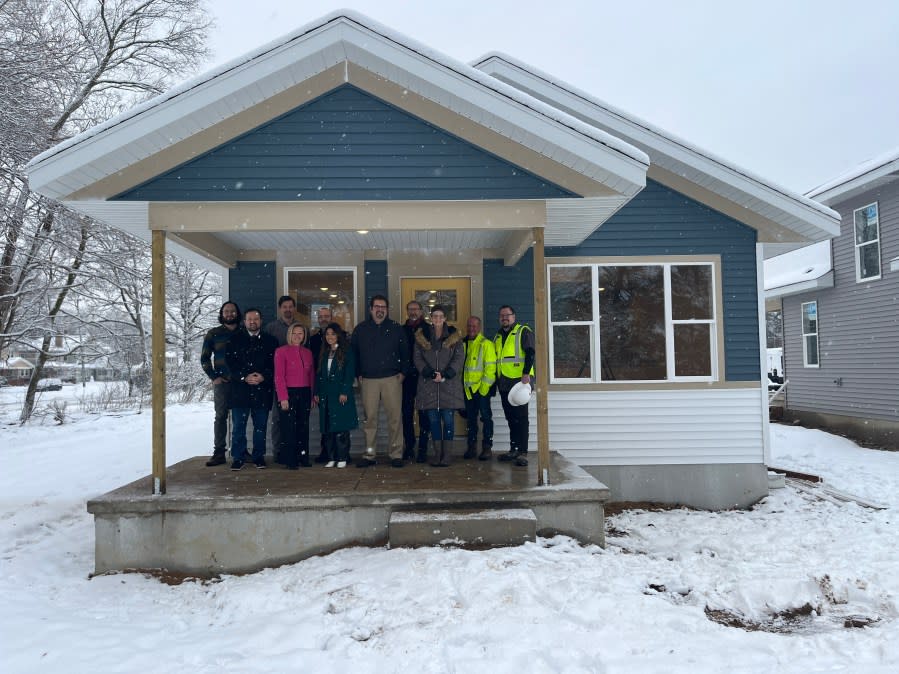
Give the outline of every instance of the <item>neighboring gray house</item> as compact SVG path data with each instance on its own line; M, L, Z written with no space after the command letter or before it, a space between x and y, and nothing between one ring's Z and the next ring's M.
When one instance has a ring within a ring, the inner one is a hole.
M766 262L766 297L768 308L782 303L784 330L784 367L788 381L784 417L846 434L867 444L899 449L899 148L856 168L815 189L807 195L841 213L841 231L829 247L820 243Z

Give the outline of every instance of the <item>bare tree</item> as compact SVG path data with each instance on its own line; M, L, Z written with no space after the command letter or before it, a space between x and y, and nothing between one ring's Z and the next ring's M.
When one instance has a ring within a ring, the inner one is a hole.
M62 264L60 247L55 250L57 262L68 271L59 278L40 270L56 240L61 222L76 222L61 214L60 205L32 194L22 168L26 159L162 90L172 83L172 78L189 72L206 57L205 37L210 24L202 0L0 0L0 198L0 236L3 248L0 258L0 351L29 330L21 325L26 313L35 308L36 278L54 279L55 289L44 299L46 327L51 329L72 290L78 286L93 225L82 220L74 226L77 244L65 246L71 257ZM30 416L34 402L33 390L47 356L37 362L22 413L23 422Z

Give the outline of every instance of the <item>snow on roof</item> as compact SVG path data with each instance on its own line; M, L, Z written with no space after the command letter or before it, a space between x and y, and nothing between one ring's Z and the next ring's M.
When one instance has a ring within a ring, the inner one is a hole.
M764 261L764 287L766 291L820 278L832 269L831 252L831 240L825 240Z
M408 49L479 84L519 103L645 165L649 164L649 157L641 150L611 135L488 75L465 63L452 58L381 24L360 13L350 10L336 10L260 47L173 87L159 95L83 132L61 142L36 156L27 164L26 168L34 167L47 159L184 94L249 63L334 22L348 22L373 32L401 47Z
M641 118L614 106L550 74L507 54L497 51L492 51L471 62L473 67L477 67L491 59L500 59L532 75L544 80L550 84L601 109L610 115L642 129L647 133L679 146L684 150L729 172L761 185L820 213L832 216L837 215L834 211L808 195L804 196L759 176L685 140L678 136L660 128Z
M885 178L892 179L899 178L899 146L865 161L847 170L830 180L809 191L806 196L826 202L832 202L838 198L847 196L850 191L854 193L865 189L875 181Z

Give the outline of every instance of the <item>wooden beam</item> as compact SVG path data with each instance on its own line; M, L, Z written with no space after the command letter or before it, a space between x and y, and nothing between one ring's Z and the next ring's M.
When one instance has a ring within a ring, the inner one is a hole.
M548 371L549 363L548 342L548 310L546 288L546 270L544 262L544 229L536 226L533 230L534 252L535 322L535 341L536 351L535 366L537 419L538 469L538 485L543 486L550 484L549 472L550 456L548 422Z
M152 311L151 365L152 369L152 461L153 495L161 495L166 493L166 425L165 420L166 385L165 300L166 289L165 278L165 262L166 232L155 229L152 233Z

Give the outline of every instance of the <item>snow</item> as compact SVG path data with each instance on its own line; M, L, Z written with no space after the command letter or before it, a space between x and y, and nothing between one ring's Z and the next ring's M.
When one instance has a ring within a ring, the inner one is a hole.
M856 165L833 178L809 191L806 196L815 198L829 191L872 173L882 168L887 168L887 165L899 162L899 148L893 148L887 151Z
M822 501L788 488L778 489L749 511L718 512L633 510L609 517L607 549L557 537L518 547L492 550L351 548L256 574L170 585L142 575L122 574L90 578L93 562L93 523L85 508L86 500L150 472L150 415L125 412L117 416L77 415L64 425L0 426L4 470L0 478L0 623L4 672L130 672L141 671L242 672L330 671L377 672L667 672L891 673L899 671L899 631L896 620L899 591L899 525L893 511L899 506L899 454L863 449L844 439L813 430L772 424L774 466L822 475L830 485L889 506L884 512ZM168 406L169 464L205 452L211 441L212 409L208 403ZM719 611L781 631L745 630L711 621L706 613ZM861 629L842 626L850 615L879 621ZM807 606L808 615L771 617Z
M764 264L764 283L765 291L819 278L832 269L831 254L831 240L825 240L766 260Z

